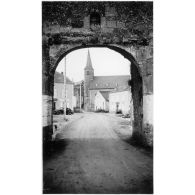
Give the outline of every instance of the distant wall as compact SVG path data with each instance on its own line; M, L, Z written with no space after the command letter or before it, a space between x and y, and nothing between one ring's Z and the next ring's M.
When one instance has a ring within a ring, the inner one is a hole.
M94 103L96 93L100 90L90 90L89 95L90 95L90 99L89 103L90 107L90 110L93 111L95 110L95 101ZM112 91L112 89L99 89L102 91Z
M64 106L64 95L65 97L64 88L64 84L62 83L55 83L54 86L54 98L56 98L57 99L56 104L56 109L58 109ZM67 101L66 99L67 106L68 108L73 109L73 84L66 84L66 93Z
M132 102L131 99L132 99L131 96L131 92L129 91L121 91L123 92L118 92L110 93L109 96L109 112L114 113L116 112L116 106L118 102L118 109L122 111L123 114L130 114L132 109L133 109L133 106L131 102Z
M108 103L98 91L96 95L95 94L94 106L95 108L93 109L97 110L100 109L108 111L109 110L108 105Z

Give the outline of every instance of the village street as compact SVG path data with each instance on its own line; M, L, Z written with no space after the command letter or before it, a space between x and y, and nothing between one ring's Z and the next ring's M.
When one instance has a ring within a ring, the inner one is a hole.
M142 150L135 147L126 142L125 139L130 136L131 133L128 120L114 115L101 113L82 113L78 119L71 122L66 125L61 132L57 134L53 146L51 153L44 158L43 172L44 186L43 192L46 193L152 193L153 171L152 172L153 166L152 157L147 153Z

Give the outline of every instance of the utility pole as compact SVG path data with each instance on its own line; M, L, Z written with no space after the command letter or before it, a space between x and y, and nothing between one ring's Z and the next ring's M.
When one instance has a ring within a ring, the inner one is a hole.
M66 56L64 59L65 60L64 63L65 61L64 66L64 118L66 121Z
M82 80L80 83L80 112L81 110L81 90Z

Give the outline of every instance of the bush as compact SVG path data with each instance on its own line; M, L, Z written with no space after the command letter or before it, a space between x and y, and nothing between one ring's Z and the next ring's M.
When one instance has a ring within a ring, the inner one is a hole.
M107 113L109 112L103 109L97 109L95 112L100 113L98 112Z
M122 110L118 110L117 112L116 110L116 114L122 114Z

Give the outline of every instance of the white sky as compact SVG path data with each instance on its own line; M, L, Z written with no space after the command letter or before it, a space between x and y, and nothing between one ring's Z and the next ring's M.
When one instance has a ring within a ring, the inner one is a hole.
M68 77L75 82L79 81L83 79L84 79L84 67L86 66L88 49L89 49L93 68L94 68L94 75L97 76L118 75L129 75L130 73L130 61L126 59L119 53L107 48L84 48L86 49L82 49L76 50L70 53L66 56L66 73L67 77ZM63 58L58 65L56 71L61 72L65 71L64 70L64 58Z

